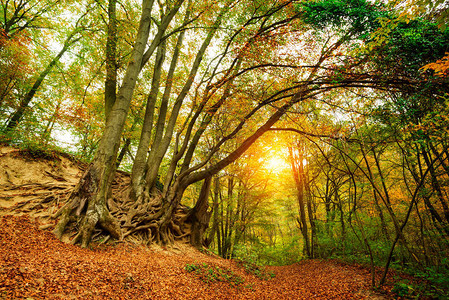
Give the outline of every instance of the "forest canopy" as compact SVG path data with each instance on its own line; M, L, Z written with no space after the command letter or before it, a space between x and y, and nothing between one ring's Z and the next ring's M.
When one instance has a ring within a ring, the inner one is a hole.
M304 258L346 257L371 264L374 279L374 266L383 265L386 272L391 265L447 274L449 231L449 154L448 150L449 30L446 26L447 2L439 1L282 0L159 1L109 0L64 1L58 0L0 0L0 129L2 142L34 150L67 152L89 164L76 188L52 216L58 222L53 232L60 238L69 231L76 232L71 243L89 246L94 231L116 240L165 244L181 241L212 249L225 258L246 256L259 263L285 264ZM116 170L128 171L131 182L118 193L112 191Z

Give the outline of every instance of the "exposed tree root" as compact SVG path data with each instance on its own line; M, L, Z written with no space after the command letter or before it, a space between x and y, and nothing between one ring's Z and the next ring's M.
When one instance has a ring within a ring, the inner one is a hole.
M185 223L189 209L187 206L179 206L174 212L168 224L164 226L160 219L164 214L165 208L162 204L162 198L158 195L147 202L136 204L129 208L128 213L124 214L126 207L122 207L114 200L110 199L108 203L110 207L119 207L118 209L115 209L113 214L120 222L122 227L125 231L123 236L126 240L135 241L135 236L139 236L138 240L143 243L148 244L153 242L161 244L172 244L176 240L183 240L188 243L188 237L190 233L190 225Z
M49 183L45 184L35 183L27 183L18 185L10 184L6 187L0 187L1 192L0 196L11 201L12 205L3 209L4 214L13 214L32 213L39 216L49 216L48 212L50 211L59 205L60 201L65 201L73 188L73 185L67 184L57 184Z
M192 232L191 210L188 206L179 205L171 209L171 215L167 214L168 203L163 203L161 192L153 192L151 196L144 201L133 202L128 199L129 178L124 173L119 173L113 183L113 197L106 201L108 211L89 210L88 195L74 194L81 187L75 187L65 179L48 175L59 182L39 183L15 185L11 184L2 188L3 193L7 193L9 197L15 197L15 203L8 208L4 208L2 214L9 214L32 213L40 216L43 220L42 229L52 229L56 236L61 239L65 232L72 236L70 243L81 243L83 247L88 245L82 240L87 240L89 235L93 241L102 242L111 241L111 237L119 240L123 239L129 242L143 244L157 243L162 244L171 244L175 241L181 241L189 243ZM54 219L58 219L58 223L54 225ZM164 223L163 218L168 220Z

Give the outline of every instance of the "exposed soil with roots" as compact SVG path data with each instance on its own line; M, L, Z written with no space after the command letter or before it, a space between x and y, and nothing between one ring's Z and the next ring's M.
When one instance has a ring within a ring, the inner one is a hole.
M0 214L29 215L37 217L43 229L54 229L62 207L67 204L70 194L80 179L87 166L63 155L30 152L0 145ZM129 199L130 176L124 172L118 171L112 184L112 196L107 201L107 205L112 215L120 224L122 237L127 241L137 244L150 244L154 242L161 243L160 236L166 237L165 243L173 243L177 241L189 241L190 225L185 222L187 218L189 209L181 204L177 208L170 223L159 232L160 228L153 218L162 208L161 198L157 189L153 191L151 200L143 203L132 203ZM73 219L73 213L68 225L60 239L67 242L74 238L82 219ZM109 233L96 226L92 241L105 242L110 238ZM73 208L75 215L80 215L85 205L84 203L75 203Z

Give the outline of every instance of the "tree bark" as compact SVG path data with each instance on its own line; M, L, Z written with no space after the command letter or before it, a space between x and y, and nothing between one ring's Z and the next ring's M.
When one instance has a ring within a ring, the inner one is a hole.
M84 215L78 235L74 238L73 243L80 241L82 247L87 247L91 240L92 233L97 223L112 235L119 238L122 236L118 222L111 216L106 205L106 201L111 187L111 179L114 175L116 158L120 143L121 136L138 76L140 72L142 58L149 35L153 0L143 0L141 18L131 58L115 103L107 120L106 127L100 142L94 159L70 197L69 202L56 214L60 219L54 232L60 239L72 214L78 217L83 213Z
M309 176L308 171L308 167L305 173L304 182L306 194L308 215L311 229L310 246L310 257L315 259L316 241L316 231L315 216L313 208L313 204L312 202L313 200L311 191L310 186Z
M213 241L216 235L218 239L218 227L219 223L218 216L219 210L218 212L219 204L219 196L220 188L219 177L215 175L214 180L214 185L213 206L212 210L213 214L213 219L212 226L210 230L210 232L204 243L206 248L208 248Z
M209 205L208 201L212 179L211 177L207 177L204 181L197 201L195 206L189 213L187 218L187 222L191 223L192 228L191 230L190 243L195 247L200 248L204 246L204 233L208 226L212 211L208 211Z
M223 16L230 7L225 7L220 13L212 27L209 31L206 37L197 53L186 82L185 83L181 91L178 95L173 106L168 123L165 127L165 133L163 139L158 143L152 146L147 162L147 171L145 177L145 182L148 190L152 188L156 180L161 163L170 144L174 131L176 123L182 104L188 93L193 83L200 66L202 60L211 41L223 20ZM156 130L161 132L162 128Z
M116 6L117 0L109 0L108 10L108 14L109 20L107 31L106 56L106 69L105 92L104 96L105 108L105 123L116 100L117 76L117 64L116 60L117 50L117 27Z
M150 144L153 125L154 112L160 85L162 70L162 66L165 56L165 42L162 43L157 52L153 74L151 89L147 99L146 108L139 143L133 164L131 176L132 188L131 198L138 200L142 195L144 185L142 182L145 171L145 165L147 157L148 148Z
M299 207L300 221L300 227L303 238L304 244L304 254L309 258L311 257L310 244L308 234L308 227L306 217L304 198L304 181L303 158L302 150L297 146L295 150L293 147L289 147L289 155L291 167L294 178L297 191L297 198Z

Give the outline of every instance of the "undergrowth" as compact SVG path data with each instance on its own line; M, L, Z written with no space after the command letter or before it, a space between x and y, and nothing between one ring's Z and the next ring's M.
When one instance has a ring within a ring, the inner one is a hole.
M212 266L205 263L196 263L192 264L187 264L184 268L187 272L192 273L199 277L202 281L206 283L221 282L228 282L231 286L236 287L244 283L244 279L241 277L235 274L230 270L218 267L219 266Z
M247 261L241 260L237 260L238 264L243 267L247 274L251 274L263 280L268 280L275 277L276 275L275 273L271 271L267 271L265 266L260 266L254 263Z
M406 271L415 277L423 280L427 284L417 284L408 280L404 280L397 282L394 286L393 290L399 297L414 298L446 299L449 299L449 268L447 265L447 260L444 260L444 265L438 269L428 267L423 270L417 270L411 269Z
M449 265L447 260L444 258L439 267L427 267L420 269L410 266L406 266L393 262L390 268L394 273L393 278L394 283L391 291L397 295L401 299L449 299ZM356 263L369 268L369 264L366 259L361 259L353 255L333 255L330 259L335 259L344 263L352 264ZM379 261L375 261L375 265L379 273L384 267L383 262Z

